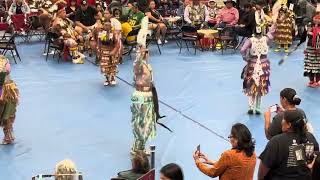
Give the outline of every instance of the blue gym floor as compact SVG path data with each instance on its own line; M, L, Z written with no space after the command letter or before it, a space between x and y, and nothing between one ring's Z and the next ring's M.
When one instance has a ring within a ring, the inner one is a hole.
M119 79L117 87L103 87L103 77L96 66L87 62L83 65L77 65L67 62L57 63L57 59L50 58L47 63L43 54L44 43L20 44L18 49L23 59L17 65L12 62L12 77L18 83L21 93L21 101L18 110L15 126L16 144L7 146L0 146L0 180L29 180L33 175L53 173L56 163L66 158L72 159L83 174L85 180L105 180L115 176L118 171L129 169L131 165L129 152L131 147L133 137L131 127L130 98L133 88ZM219 52L199 52L195 55L184 48L179 56L179 50L174 43L163 46L161 56L155 47L151 46L151 56L150 61L153 67L155 80L160 100L178 111L163 104L160 105L161 114L168 116L161 121L174 130L173 134L158 125L157 138L149 143L156 145L156 172L165 164L173 162L179 164L183 169L186 180L203 180L210 179L197 170L192 157L197 145L201 143L201 151L205 153L212 159L217 160L223 151L230 148L230 144L226 141L212 132L216 133L226 138L229 134L232 124L239 122L246 124L251 131L257 143L256 150L258 156L265 146L267 141L264 135L262 116L253 116L249 117L246 113L247 109L247 99L242 92L242 82L240 76L244 63L238 52L226 52L224 56ZM299 48L282 66L278 66L278 62L284 54L270 52L270 59L272 64L271 85L271 92L262 100L264 108L279 102L279 91L287 86L296 89L303 101L301 106L306 112L315 129L316 137L320 138L319 130L320 124L316 119L320 117L319 102L320 89L311 89L306 87L307 80L303 75L303 48ZM132 67L132 60L127 57L124 64L119 66L119 77L131 83L133 78ZM200 126L199 123L207 127Z

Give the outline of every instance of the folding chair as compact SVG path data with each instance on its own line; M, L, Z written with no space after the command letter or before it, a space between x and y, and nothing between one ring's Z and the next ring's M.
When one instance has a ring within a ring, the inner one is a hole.
M138 179L139 180L155 180L155 169L150 170L148 173L147 173Z
M63 44L56 44L55 42L58 38L59 36L52 32L48 32L45 39L46 39L45 45L46 53L46 61L48 61L48 58L50 50L53 50L54 54L53 52L53 59L55 55L57 52L58 54L58 63L60 63L60 61L63 51L64 47Z
M138 179L136 180L155 180L155 169L151 169L151 170ZM128 180L124 178L115 177L117 178L112 178L109 180Z
M217 29L219 32L219 37L217 39L217 43L220 43L221 45L221 53L223 54L225 50L229 49L233 49L235 52L238 47L238 38L234 30L234 28L235 27L226 25L225 27L217 28Z
M27 18L26 20L27 15L23 14L18 14L16 15L12 15L11 18L12 23L14 30L15 33L23 38L26 43L29 39L28 38L27 31L28 33Z
M126 47L127 45L128 50L123 53L123 55L127 55L130 56L131 59L131 54L133 50L137 45L137 43L136 38L139 32L139 29L134 29L136 30L133 30L130 32L129 33L127 36L127 37L124 38L124 42L123 43ZM130 39L129 41L128 37L133 37L134 40L132 40Z
M43 24L41 24L39 16L39 13L31 13L27 15L27 21L26 21L28 33L29 41L34 35L40 41L44 39L46 32L45 34L45 29Z
M155 42L155 43L157 46L158 50L161 56L161 50L159 45L157 41L156 34L156 30L153 30L152 30L150 34L152 34L147 36L147 41L146 45L147 47L152 43L150 42ZM159 27L155 28L157 29Z
M21 59L16 46L15 42L15 38L16 34L14 33L12 34L11 35L9 39L4 39L0 40L0 50L2 50L1 54L6 55L7 52L10 51L15 63L17 64L16 60L15 55L16 54L20 61L21 61ZM14 53L15 51L15 54Z
M196 54L196 48L197 50L196 43L198 39L197 32L197 31L194 27L188 26L184 26L181 28L182 34L182 35L180 39L180 49L179 54L180 54L182 49L183 43L184 41L186 46L188 51L189 51L189 48L188 43L191 43L193 45L195 52L194 50L194 54Z

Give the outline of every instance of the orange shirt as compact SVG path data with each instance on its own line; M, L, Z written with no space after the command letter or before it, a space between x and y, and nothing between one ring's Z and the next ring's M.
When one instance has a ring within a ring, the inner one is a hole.
M251 157L247 157L244 152L237 152L237 150L229 150L227 151L226 151L222 154L220 159L212 166L203 163L198 160L197 159L196 164L200 171L207 175L211 177L215 177L219 176L219 180L252 180L253 178L256 162L256 154L254 153Z

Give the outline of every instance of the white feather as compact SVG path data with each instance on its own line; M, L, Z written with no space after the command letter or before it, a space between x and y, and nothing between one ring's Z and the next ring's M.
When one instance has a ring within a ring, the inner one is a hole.
M146 47L146 40L148 33L148 25L149 21L147 16L146 16L142 19L141 24L141 29L140 29L138 34L137 37L137 44L139 45L143 45L141 46Z

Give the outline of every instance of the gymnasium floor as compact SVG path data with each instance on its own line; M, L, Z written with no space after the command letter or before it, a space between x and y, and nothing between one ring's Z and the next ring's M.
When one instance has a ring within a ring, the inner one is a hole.
M84 176L84 180L105 180L116 175L118 171L129 169L131 165L129 153L133 138L131 128L130 96L133 91L132 87L118 79L117 87L103 87L103 77L96 66L87 62L83 65L76 65L64 62L58 64L56 59L46 62L42 53L44 45L40 43L18 45L23 61L17 65L12 63L12 77L18 83L21 93L21 100L15 125L16 144L7 146L0 146L0 180L24 180L31 179L32 175L52 173L57 162L66 158L73 159ZM159 98L163 102L160 106L162 114L168 116L161 121L174 130L173 134L158 125L157 138L149 143L156 145L156 161L157 173L164 164L175 162L182 166L186 180L203 180L210 179L197 170L192 157L197 145L201 143L201 151L205 153L212 159L218 159L221 153L230 147L229 143L219 136L228 137L232 124L239 122L246 124L250 129L257 143L256 152L260 154L267 142L264 136L262 115L249 117L246 113L247 109L247 99L241 91L242 83L240 76L244 63L239 53L227 52L224 56L219 52L199 52L196 56L184 48L179 56L179 50L173 42L164 46L160 56L155 47L151 47L151 56L150 61L153 66L156 85L158 90ZM272 63L271 92L262 100L264 108L279 102L279 91L287 86L296 89L303 101L301 106L306 112L315 129L316 137L320 138L319 130L320 124L317 120L320 116L320 89L310 89L306 87L307 79L303 77L303 49L299 48L281 67L277 63L283 55L270 52L270 58ZM128 57L124 64L119 66L119 78L132 83L132 62Z

